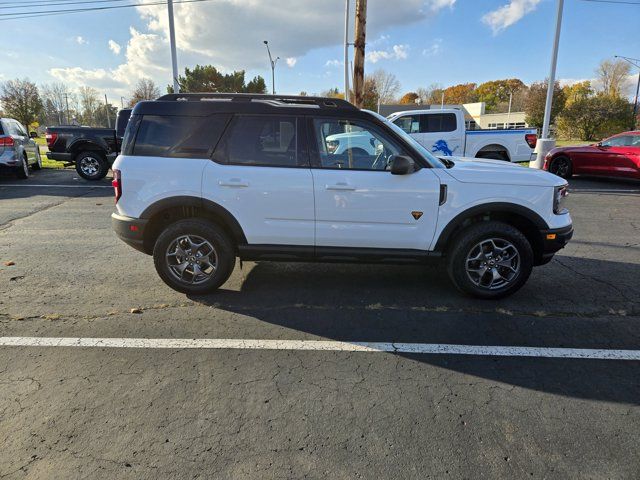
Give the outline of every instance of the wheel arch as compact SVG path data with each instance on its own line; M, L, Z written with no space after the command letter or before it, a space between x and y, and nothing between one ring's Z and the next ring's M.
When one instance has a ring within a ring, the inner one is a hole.
M508 224L520 230L530 242L534 252L534 257L537 262L541 258L543 251L543 239L540 232L549 228L547 222L537 213L525 206L507 203L494 202L472 207L455 216L444 228L437 239L434 250L446 254L450 247L450 241L461 231L466 227L477 222L498 220Z
M69 146L68 150L73 156L75 162L75 157L81 153L86 151L97 152L106 157L106 151L104 147L95 142L88 140L78 140Z
M247 244L247 240L243 230L236 218L224 207L210 200L191 196L179 196L160 200L147 207L139 217L148 221L144 235L144 251L149 254L153 253L153 248L158 237L164 228L175 221L190 218L203 218L217 224L229 235L235 246Z
M507 160L511 161L511 157L509 151L507 147L501 144L497 143L489 143L482 146L475 152L474 157L478 158L478 154L496 152L504 155Z

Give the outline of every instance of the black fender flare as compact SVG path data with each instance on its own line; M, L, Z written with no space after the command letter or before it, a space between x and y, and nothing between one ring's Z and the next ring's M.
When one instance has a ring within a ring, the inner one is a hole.
M224 207L210 200L192 196L176 196L160 200L150 205L141 213L140 218L148 220L161 211L178 207L193 207L204 210L211 213L223 223L229 230L238 244L247 244L247 240L243 230L236 218Z
M515 214L525 218L531 222L539 230L544 230L549 229L547 222L536 212L526 207L521 205L503 202L492 202L484 204L477 205L461 212L452 219L441 232L436 243L434 250L439 251L444 251L447 242L453 233L467 220L482 214L501 213Z

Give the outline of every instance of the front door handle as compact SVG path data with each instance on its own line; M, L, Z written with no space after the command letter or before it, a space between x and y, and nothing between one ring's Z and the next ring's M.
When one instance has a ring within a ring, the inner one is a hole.
M234 178L226 181L221 180L218 182L220 187L221 186L228 187L233 187L237 188L242 187L248 187L249 183L240 179L238 179Z
M329 190L354 191L355 191L356 187L352 185L347 184L346 182L341 182L331 185L326 185L326 189Z

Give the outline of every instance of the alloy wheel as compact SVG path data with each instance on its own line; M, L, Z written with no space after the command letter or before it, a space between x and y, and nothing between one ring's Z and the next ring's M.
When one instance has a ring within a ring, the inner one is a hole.
M100 164L99 159L89 156L82 158L80 162L80 168L82 172L86 175L90 177L95 176L98 172L100 168Z
M216 250L210 242L203 238L195 235L181 235L172 241L166 251L166 260L169 270L174 277L183 283L195 285L207 282L213 275L217 269L218 259Z
M492 290L500 289L512 283L519 276L521 266L520 255L516 247L509 241L499 238L489 238L481 241L471 248L465 262L465 267L467 275L473 284L481 288Z

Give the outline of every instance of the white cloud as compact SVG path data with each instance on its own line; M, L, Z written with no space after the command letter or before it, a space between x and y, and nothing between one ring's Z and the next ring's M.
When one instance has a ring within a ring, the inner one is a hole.
M432 44L426 48L425 47L422 51L422 55L428 57L436 56L437 55L441 52L442 40L443 39L439 38L434 40Z
M403 60L407 58L408 56L409 45L394 45L392 49L382 50L376 50L366 53L366 60L372 63L376 63L381 60Z
M487 13L482 18L482 22L489 26L492 30L494 35L514 24L528 14L536 9L541 0L509 0L509 3L497 9Z
M330 59L332 60L328 60L325 64L325 67L339 67L344 65L344 62L337 59Z
M84 37L80 36L76 36L74 39L75 42L80 45L85 45L89 43Z
M289 57L287 58L286 59L286 63L289 68L293 68L296 64L297 62L297 58L295 57Z
M116 55L119 55L121 51L122 47L118 43L113 40L110 39L108 42L108 46L111 51Z

